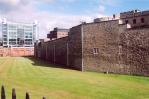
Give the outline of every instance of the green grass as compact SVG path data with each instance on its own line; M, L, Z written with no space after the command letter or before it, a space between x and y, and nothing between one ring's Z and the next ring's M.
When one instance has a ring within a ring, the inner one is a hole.
M12 88L16 88L17 98L18 99L24 99L26 91L30 93L31 99L42 99L42 95L47 97L47 99L149 99L149 78L147 77L128 76L126 75L103 74L90 72L82 72L78 71L59 68L54 68L53 66L43 62L44 61L38 61L38 62L28 58L24 58L18 57L16 58L6 57L4 58L0 58L0 85L4 84L7 92L7 99L11 99L11 92Z

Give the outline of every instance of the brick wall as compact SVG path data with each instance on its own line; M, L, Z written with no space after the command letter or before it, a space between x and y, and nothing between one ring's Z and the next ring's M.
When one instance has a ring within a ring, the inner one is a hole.
M34 54L34 48L0 48L0 56L3 57L10 56L14 57L27 56L33 56Z

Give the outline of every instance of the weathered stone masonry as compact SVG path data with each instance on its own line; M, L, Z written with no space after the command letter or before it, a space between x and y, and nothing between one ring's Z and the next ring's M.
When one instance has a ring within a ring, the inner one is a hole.
M83 62L82 57L83 53L82 48L82 25L81 25L74 27L70 29L69 35L68 38L69 38L68 41L69 57L68 61L69 60L68 64L69 62L69 66L70 66L77 69L82 70L83 69L82 66L82 60Z
M122 56L121 63L122 64L127 66L122 67L127 69L125 70L126 69L122 69L126 71L123 72L126 72L130 74L145 75L149 75L149 28L137 28L139 29L135 29L125 30L125 32L122 32L120 36L121 40L120 38L120 43L122 47L121 52L122 50L121 58Z
M118 25L118 21L111 21L107 22L100 23L95 24L91 24L83 25L84 30L83 47L83 64L84 70L91 71L103 72L120 73L125 74L140 75L144 75L148 76L149 74L149 49L148 51L149 45L149 28L138 28L128 29L127 30L126 25ZM99 52L96 54L92 53L94 48L98 48Z
M116 69L120 69L117 67L118 61L117 62L118 44L118 39L119 41L118 34L119 36L118 30L119 32L118 25L118 21L106 21L108 22L103 22L99 24L100 23L93 23L81 26L83 27L83 62L84 62L83 64L84 70L92 71L103 72L114 72L119 71ZM96 53L95 54L93 50L96 48L98 49L98 52Z
M140 75L149 76L149 27L144 25L140 27L136 27L128 28L126 24L119 24L119 20L109 20L111 21L107 21L96 23L88 23L79 25L71 28L68 37L62 38L59 39L46 42L41 42L37 45L35 45L35 56L48 61L55 64L58 64L69 67L72 67L79 70L86 71L106 72L113 73L125 74L136 75ZM131 21L130 18L129 21Z
M70 34L69 32L69 36L65 37L50 41L46 42L40 42L39 44L35 44L35 57L42 58L40 59L46 60L50 62L55 64L59 64L65 66L69 67L67 68L72 68L80 70L82 70L82 49L81 32L81 27L79 26L72 28Z
M39 57L40 58L48 61L55 64L59 64L62 65L67 66L67 45L68 37L64 37L66 38L61 38L56 40L45 42L41 42L38 44L38 48L35 44L35 51L36 49L35 53L36 57Z

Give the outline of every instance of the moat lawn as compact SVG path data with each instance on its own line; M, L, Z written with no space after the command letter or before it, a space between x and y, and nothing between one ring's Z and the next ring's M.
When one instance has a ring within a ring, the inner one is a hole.
M42 99L42 95L47 97L47 99L149 99L149 77L138 77L134 76L118 75L104 74L89 72L82 72L74 70L65 69L59 68L54 68L53 66L43 62L44 61L38 61L38 62L30 58L25 58L21 57L13 58L8 57L6 58L0 58L0 85L4 84L5 85L5 89L7 93L7 99L11 99L11 90L14 86L15 89L16 87L17 99L24 99L26 91L30 93L31 99Z

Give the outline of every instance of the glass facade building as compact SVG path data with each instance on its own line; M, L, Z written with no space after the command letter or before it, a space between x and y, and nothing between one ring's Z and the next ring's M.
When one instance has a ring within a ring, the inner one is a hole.
M5 22L2 22L2 37L3 47L32 47L34 46L34 42L37 40L37 24L35 23L31 24L21 23L7 22L3 21Z

